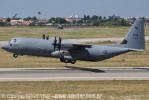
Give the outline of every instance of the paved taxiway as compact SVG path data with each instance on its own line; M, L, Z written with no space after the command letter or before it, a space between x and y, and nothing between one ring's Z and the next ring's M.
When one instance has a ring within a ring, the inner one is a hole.
M36 68L16 68L0 69L0 81L57 81L78 80L149 80L149 68L133 67L135 68L103 68L99 67L89 68L84 68L68 66L64 68L42 68L44 69Z

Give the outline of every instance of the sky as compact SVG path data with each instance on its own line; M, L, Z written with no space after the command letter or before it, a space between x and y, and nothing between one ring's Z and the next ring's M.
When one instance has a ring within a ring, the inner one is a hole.
M149 0L0 0L0 17L11 17L15 15L17 12L18 16L18 17L37 16L38 16L37 12L40 11L41 13L41 17L47 18L50 17L67 17L73 15L78 15L83 16L84 14L89 15L108 16L115 15L113 14L123 17L145 17L149 17Z

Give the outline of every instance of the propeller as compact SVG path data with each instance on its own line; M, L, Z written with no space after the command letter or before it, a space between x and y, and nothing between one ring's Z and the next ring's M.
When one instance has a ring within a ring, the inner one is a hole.
M53 46L54 46L54 50L55 52L56 48L60 51L61 49L61 44L62 38L60 36L57 44L57 38L55 36Z
M59 41L58 46L59 52L61 48L61 41L62 41L61 37L59 37Z
M55 51L57 43L57 40L55 36L53 45L54 47L54 51Z

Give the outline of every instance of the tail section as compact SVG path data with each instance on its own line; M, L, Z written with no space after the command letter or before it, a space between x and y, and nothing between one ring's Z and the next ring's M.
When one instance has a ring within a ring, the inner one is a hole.
M122 43L124 47L127 48L128 48L133 51L145 51L145 43L144 28L144 21L141 19L137 20L136 20L134 24L131 28L130 30L123 41L122 41L121 45Z

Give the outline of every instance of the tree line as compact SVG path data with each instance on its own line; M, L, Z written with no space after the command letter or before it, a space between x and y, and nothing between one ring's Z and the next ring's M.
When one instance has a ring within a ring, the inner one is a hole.
M5 22L4 23L1 19L0 22L0 26L4 26L9 25L10 21L12 20L16 20L23 19L25 21L31 21L33 22L29 25L31 26L40 25L38 26L49 24L47 23L52 23L53 25L62 24L67 25L65 24L70 25L76 25L80 26L78 25L82 26L80 25L91 26L130 26L131 24L131 22L130 21L123 18L112 16L114 17L110 17L106 18L108 17L94 15L92 16L88 15L84 15L81 19L80 17L79 20L66 21L66 19L61 17L52 17L47 20L48 21L42 22L39 17L38 19L36 16L23 18L7 18ZM136 19L137 18L132 18L131 21L135 21ZM149 22L149 20L146 21Z

